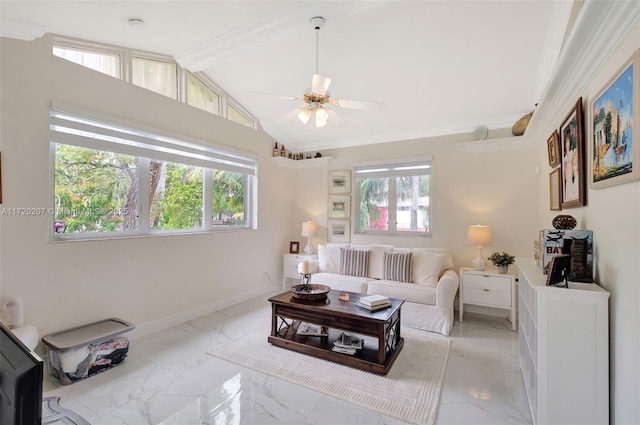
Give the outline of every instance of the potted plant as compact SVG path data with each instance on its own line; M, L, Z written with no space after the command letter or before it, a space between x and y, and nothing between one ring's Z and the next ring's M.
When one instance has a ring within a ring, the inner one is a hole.
M499 273L503 274L507 273L509 265L514 264L515 257L505 252L495 252L488 257L488 260L492 262L494 266L498 268Z

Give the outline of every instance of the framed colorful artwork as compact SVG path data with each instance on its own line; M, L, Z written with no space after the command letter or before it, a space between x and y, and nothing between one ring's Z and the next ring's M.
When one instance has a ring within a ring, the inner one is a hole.
M550 205L550 210L555 211L562 210L561 203L561 189L562 191L561 182L561 177L560 168L557 168L551 172L549 176L549 183Z
M351 174L350 170L346 170L342 171L328 171L328 190L329 194L347 194L351 192Z
M583 126L582 97L580 97L575 105L561 124L559 134L560 134L562 181L562 209L584 206L586 199L584 164L584 145Z
M637 180L640 176L640 146L636 147L639 138L634 136L640 127L640 69L640 50L637 50L596 95L590 105L590 122L589 129L590 151L589 184L591 188L596 189Z
M549 138L547 142L549 166L553 168L560 164L559 141L558 131L556 129Z

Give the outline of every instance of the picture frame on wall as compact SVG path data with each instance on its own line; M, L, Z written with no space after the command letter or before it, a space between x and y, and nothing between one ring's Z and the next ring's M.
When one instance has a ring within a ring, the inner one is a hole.
M560 137L562 198L562 209L584 206L586 199L584 164L584 135L582 101L581 96L561 124L559 133Z
M553 134L549 138L547 141L548 154L549 166L553 168L560 164L559 139L558 131L554 130Z
M328 190L329 194L347 194L351 192L351 174L350 170L339 170L335 171L328 171Z
M616 73L594 97L589 107L589 163L589 184L591 188L596 189L638 180L640 176L640 146L636 146L640 138L635 136L640 126L640 57L640 48L630 57Z
M299 241L292 241L290 242L289 253L292 254L297 254L299 253L300 243Z
M349 195L329 195L328 208L328 218L350 218L351 196Z
M328 232L328 236L327 240L331 243L350 243L350 221L346 220L328 220L327 226Z
M557 168L549 174L549 183L550 205L550 211L558 211L562 210L561 201L562 203L561 194L562 189L561 182L561 175L560 168Z

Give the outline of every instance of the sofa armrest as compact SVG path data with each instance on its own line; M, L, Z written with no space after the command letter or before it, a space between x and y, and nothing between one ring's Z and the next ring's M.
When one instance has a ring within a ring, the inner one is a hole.
M452 269L448 269L443 273L438 282L436 290L436 306L440 308L450 309L453 308L455 296L457 292L459 284L459 278L456 272Z

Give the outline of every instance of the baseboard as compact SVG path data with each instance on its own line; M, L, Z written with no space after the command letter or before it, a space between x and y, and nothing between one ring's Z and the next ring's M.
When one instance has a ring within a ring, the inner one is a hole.
M216 311L218 311L228 307L266 294L274 291L274 286L261 286L250 291L241 293L230 297L219 300L209 304L185 311L151 322L140 325L136 325L135 329L125 334L130 340L135 340L163 330L186 322Z

